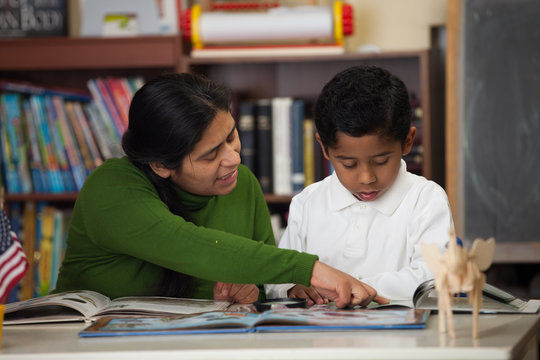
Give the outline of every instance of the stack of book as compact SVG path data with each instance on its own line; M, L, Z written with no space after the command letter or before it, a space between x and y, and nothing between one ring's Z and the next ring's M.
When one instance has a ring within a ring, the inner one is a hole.
M127 115L132 94L144 83L141 78L112 78L88 80L89 93L60 89L47 88L28 83L0 80L0 133L2 156L3 180L7 194L50 193L78 192L81 188L87 175L107 158L121 156L120 138L127 127Z
M64 256L68 225L72 215L72 209L53 206L45 202L30 202L23 203L17 202L10 204L10 221L13 229L18 235L28 260L29 266L27 271L21 282L9 293L7 303L45 295L55 288L59 270Z

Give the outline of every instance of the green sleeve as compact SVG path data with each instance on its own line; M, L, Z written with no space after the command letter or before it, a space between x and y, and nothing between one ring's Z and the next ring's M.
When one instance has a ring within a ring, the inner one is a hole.
M268 283L297 283L309 285L313 265L317 256L276 248L265 204L257 203L256 215L264 225L255 233L264 241L256 241L226 232L197 225L171 213L166 206L159 198L151 183L139 171L112 171L92 174L78 198L84 219L84 226L90 239L99 247L111 253L128 255L146 262L204 279L214 281L261 284Z

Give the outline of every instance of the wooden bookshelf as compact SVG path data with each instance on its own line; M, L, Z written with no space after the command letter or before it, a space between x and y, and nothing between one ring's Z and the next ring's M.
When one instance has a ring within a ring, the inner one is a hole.
M364 63L382 66L397 74L421 99L423 111L424 175L442 184L444 177L440 169L444 167L443 158L432 155L442 153L437 148L440 144L431 140L443 129L442 121L433 122L432 117L430 82L430 50L366 54L351 54L314 57L310 56L297 56L198 59L182 54L182 39L178 36L148 36L129 38L40 38L0 39L1 54L0 59L0 77L30 81L53 86L63 86L86 90L86 80L93 77L112 75L124 76L142 74L146 79L168 71L180 72L185 71L200 73L231 88L235 93L254 98L284 96L315 98L324 84L337 72L347 67ZM46 200L51 201L74 201L75 195L55 195L34 194L21 196L7 195L6 201ZM269 194L265 196L269 203L288 204L292 196L276 196Z

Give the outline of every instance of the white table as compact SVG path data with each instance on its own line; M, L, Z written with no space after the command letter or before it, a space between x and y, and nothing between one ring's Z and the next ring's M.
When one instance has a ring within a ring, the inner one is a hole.
M448 335L438 334L438 315L431 315L425 329L390 330L370 330L350 332L309 332L303 333L184 335L144 336L93 338L79 338L77 333L87 325L80 323L49 324L8 326L4 327L0 360L29 359L35 360L46 359L135 359L280 359L312 360L319 359L532 359L538 359L538 330L540 326L540 314L525 314L481 315L479 323L479 341L473 341L471 335L472 319L470 315L454 315L455 322L456 340L451 340Z

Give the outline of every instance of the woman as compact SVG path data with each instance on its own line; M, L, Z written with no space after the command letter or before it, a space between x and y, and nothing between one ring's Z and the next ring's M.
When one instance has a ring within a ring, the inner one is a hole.
M127 157L108 160L89 175L76 201L68 235L66 251L55 292L79 289L95 290L112 298L131 295L148 295L224 299L239 302L251 302L257 299L260 290L254 284L277 283L296 283L313 286L339 306L351 304L366 304L377 297L375 290L345 274L318 261L315 255L276 248L266 203L256 177L244 166L240 165L240 144L235 122L230 113L230 96L228 90L202 77L189 74L168 74L148 82L133 97L130 108L128 129L121 140Z

